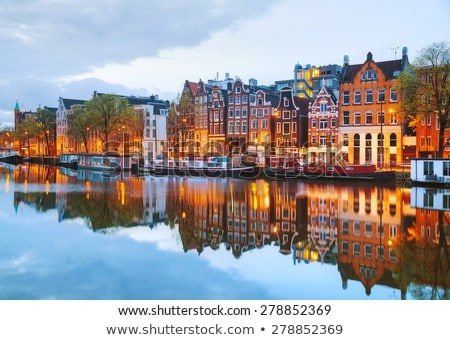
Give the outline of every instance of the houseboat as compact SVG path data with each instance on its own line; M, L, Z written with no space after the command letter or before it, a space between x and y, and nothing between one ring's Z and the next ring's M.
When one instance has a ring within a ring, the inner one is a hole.
M446 187L450 187L450 158L412 158L411 161L411 168L410 172L411 174L410 181L412 185Z
M259 174L259 167L255 165L238 165L232 164L227 156L219 156L217 157L210 157L194 159L158 159L154 160L147 166L143 168L144 173L148 173L152 175L159 176L164 175L206 177L222 177L245 178L256 178Z
M264 170L267 177L274 178L283 178L287 179L291 178L306 179L339 179L348 180L352 179L365 180L384 180L395 181L395 171L381 171L377 170L375 165L371 164L363 165L358 165L336 164L328 165L306 164L303 160L290 157L273 157L275 158L270 158Z
M16 165L20 163L22 159L22 158L16 151L8 150L3 150L5 151L0 151L0 162Z
M76 169L78 166L78 155L74 154L61 154L60 156L59 154L57 165L60 166L67 168Z
M104 154L67 154L59 156L58 163L60 166L75 169L90 170L106 172L117 172L121 170L121 164L119 156L115 156Z

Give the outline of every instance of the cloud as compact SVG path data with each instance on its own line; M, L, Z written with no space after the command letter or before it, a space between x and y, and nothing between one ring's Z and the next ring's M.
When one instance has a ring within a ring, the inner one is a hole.
M293 78L293 68L296 63L313 65L342 64L344 55L349 55L351 64L363 63L368 52L372 52L376 62L400 57L402 46L408 47L411 62L418 50L431 43L448 39L450 32L447 24L450 14L450 4L443 0L428 0L426 13L432 13L433 21L443 25L417 25L422 19L422 2L380 0L375 7L368 9L364 2L323 0L320 5L295 0L269 1L251 0L247 1L231 0L193 0L188 2L181 0L136 0L132 2L121 0L81 0L76 2L61 0L25 0L20 2L0 1L0 43L2 47L0 77L0 123L8 120L7 111L13 109L16 98L27 108L34 109L39 105L56 106L58 96L80 99L88 99L94 90L124 94L143 95L158 94L161 99L173 100L181 90L185 80L196 81L223 77L226 72L245 81L253 77L261 84L269 85L278 80Z
M85 72L94 67L109 63L130 61L140 56L156 56L161 49L179 46L193 46L208 38L214 32L242 20L259 15L273 2L266 0L262 1L256 0L241 2L236 7L237 1L207 1L195 0L187 2L181 0L163 1L93 1L87 0L75 1L30 0L18 2L8 2L0 5L0 42L2 46L3 62L8 62L3 72L20 77L26 77L31 66L33 74L48 78L61 75Z

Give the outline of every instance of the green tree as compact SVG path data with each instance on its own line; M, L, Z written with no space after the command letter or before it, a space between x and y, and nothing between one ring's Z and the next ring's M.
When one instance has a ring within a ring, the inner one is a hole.
M442 158L445 144L445 129L450 126L450 79L449 75L450 71L450 48L446 42L435 42L420 51L415 61L410 65L410 69L399 76L398 88L401 98L402 111L404 112L411 127L415 128L422 120L427 118L430 114L435 114L439 122L438 152L437 156Z
M36 112L36 122L38 137L43 136L46 144L46 155L48 155L50 151L50 139L56 130L56 113L51 111L46 108L42 109L38 108Z
M90 130L94 127L92 120L89 113L84 106L78 106L73 109L73 113L68 116L68 134L72 136L76 140L80 140L84 144L86 153L89 153L88 144L88 139Z
M27 155L31 157L30 150L30 138L39 138L40 129L34 116L28 116L23 122L19 124L15 132L18 139L21 140L21 145L25 145L27 150Z
M102 94L92 97L94 98L86 103L86 109L90 117L94 127L98 130L101 135L101 138L104 143L105 147L104 151L108 151L108 145L110 136L113 132L118 131L124 126L128 126L129 122L133 122L134 110L129 104L126 98L109 94Z

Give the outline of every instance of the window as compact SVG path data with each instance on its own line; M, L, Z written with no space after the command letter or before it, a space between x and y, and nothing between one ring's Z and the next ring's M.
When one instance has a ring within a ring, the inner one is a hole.
M229 104L234 104L234 96L229 96Z
M336 127L336 118L331 118L330 123L331 127L334 128Z
M239 87L236 88L236 93L241 93L241 88Z
M289 134L290 132L290 123L283 123L283 134Z
M319 142L320 146L326 146L327 144L327 137L323 135L319 136Z
M283 98L283 103L284 107L289 107L289 100L287 98Z
M347 255L348 255L349 247L348 241L342 241L342 254Z
M365 138L366 140L366 145L367 147L371 147L372 143L372 138L371 134L366 134Z
M229 116L230 118L234 117L234 110L235 109L231 108L229 110Z
M395 133L391 133L390 136L390 146L393 147L397 146L397 137Z
M354 221L353 229L353 233L355 236L359 236L360 234L360 222L358 221Z
M355 134L354 139L354 145L355 147L359 147L360 145L360 138L359 134Z
M327 129L327 120L325 119L320 119L319 124L319 129Z
M385 101L385 90L386 89L382 88L378 90L378 97L377 102L380 103L384 103Z
M446 176L450 176L450 162L448 161L444 161L443 164L443 175Z
M348 134L344 134L343 137L343 144L344 146L348 146Z
M359 112L355 112L354 117L354 124L357 125L361 125L361 113Z
M368 103L373 103L373 90L366 90L366 97L365 102Z
M397 92L396 89L391 88L390 91L390 101L393 102L397 102L398 100Z
M241 97L240 96L236 96L235 100L236 102L236 104L240 104L241 102Z
M353 245L353 255L358 256L360 255L360 244L357 242L356 241Z
M236 108L235 116L236 118L240 118L241 114L240 108Z
M243 95L242 98L242 103L248 103L248 96L247 95Z
M361 92L360 90L356 90L354 94L354 103L357 104L361 104Z
M283 119L290 119L290 111L283 111Z
M248 112L247 108L242 108L242 117L244 117L244 118L248 116Z
M317 124L316 123L316 119L312 119L311 122L311 126L312 128L316 128Z
M261 128L263 129L267 129L268 127L268 121L267 119L263 119L261 122Z
M448 195L444 194L443 197L443 208L445 209L449 209L450 207L450 195Z
M372 225L370 223L366 223L365 226L365 236L370 237L372 236Z
M350 115L349 111L344 111L343 114L343 125L349 125L350 121Z
M366 119L365 124L368 125L372 125L373 123L373 116L372 112L366 112L365 121Z
M258 127L258 121L257 119L253 119L252 121L251 119L251 123L252 129L257 129Z
M370 244L365 244L365 257L370 258L372 257L372 245Z
M230 135L234 133L234 126L233 122L229 122L228 125L228 132Z
M424 164L424 174L425 176L430 175L434 175L434 163L430 161L425 161Z
M326 113L327 111L327 104L325 103L321 103L320 106L320 112L322 113Z
M348 221L344 220L343 223L342 233L345 235L348 235L349 233L349 225Z
M242 123L242 133L247 133L247 123L248 122L244 121Z
M398 113L396 112L391 112L390 110L390 124L397 124L398 120Z
M423 202L425 208L430 207L428 208L433 208L434 202L434 196L432 192L425 192L424 195L423 200L424 204Z
M235 133L238 134L240 133L240 123L241 122L237 121L235 123Z
M377 116L378 121L377 124L384 124L384 112L378 112L378 118Z
M343 105L349 105L350 103L350 91L343 91Z

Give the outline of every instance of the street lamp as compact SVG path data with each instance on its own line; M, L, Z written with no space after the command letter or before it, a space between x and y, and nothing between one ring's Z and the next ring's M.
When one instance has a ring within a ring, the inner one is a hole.
M88 150L89 138L89 134L90 128L88 127L86 127L86 133L85 148L86 154L90 153L89 152Z
M383 130L384 118L383 107L383 103L385 100L385 88L381 88L379 91L379 94L378 98L380 102L380 138L379 143L380 153L380 169L383 168L384 156L384 141Z

